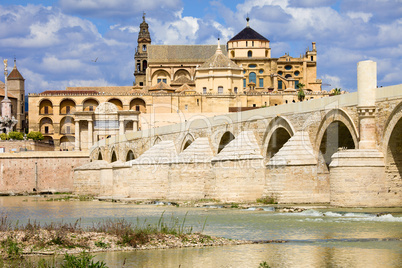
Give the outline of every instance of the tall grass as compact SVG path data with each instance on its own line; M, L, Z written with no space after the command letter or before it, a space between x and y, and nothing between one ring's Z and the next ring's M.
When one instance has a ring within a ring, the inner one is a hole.
M25 224L21 225L12 223L7 216L0 215L0 231L24 231L24 235L22 241L33 241L39 248L43 248L47 245L59 245L67 248L80 247L84 248L89 247L85 240L79 243L71 237L72 233L78 234L86 232L92 232L109 234L118 237L121 244L136 247L148 243L151 235L170 235L179 236L187 234L191 234L193 230L192 226L186 226L187 212L181 222L178 217L171 216L170 218L166 219L163 212L155 225L150 223L145 220L141 222L137 217L136 225L124 219L113 220L109 219L95 223L88 227L82 227L81 218L72 223L59 223L41 224L36 221L31 222L30 220ZM35 241L40 235L40 230L46 230L51 234L51 238L49 242L39 241Z

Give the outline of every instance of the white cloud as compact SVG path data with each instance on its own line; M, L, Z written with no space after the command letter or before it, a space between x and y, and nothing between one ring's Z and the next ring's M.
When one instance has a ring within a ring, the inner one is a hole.
M373 15L372 13L358 12L347 12L346 14L352 19L360 19L364 22L366 23L369 22L369 21Z
M342 88L341 78L340 80L340 78L336 76L333 76L326 74L321 77L323 84L322 89L328 91L332 89L333 88ZM344 88L343 90L345 90Z

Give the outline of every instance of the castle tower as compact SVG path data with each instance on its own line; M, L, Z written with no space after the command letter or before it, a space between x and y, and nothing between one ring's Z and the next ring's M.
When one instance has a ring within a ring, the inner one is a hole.
M16 126L16 130L22 132L26 126L25 125L25 117L26 119L25 110L25 89L24 82L25 80L21 74L18 70L16 64L16 59L14 59L14 65L13 69L8 76L7 81L8 92L17 98L17 104L15 108L13 108L13 115L17 120L18 122Z
M140 31L138 35L138 39L137 40L138 44L134 58L135 60L135 69L134 73L136 85L142 86L146 86L146 71L148 64L148 47L151 43L151 39L150 34L148 29L148 25L145 20L145 12L143 15L143 21L140 25Z

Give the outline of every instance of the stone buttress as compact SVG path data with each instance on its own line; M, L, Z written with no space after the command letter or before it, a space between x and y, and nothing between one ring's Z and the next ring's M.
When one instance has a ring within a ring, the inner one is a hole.
M266 184L264 188L264 196L274 197L278 203L325 203L329 202L329 182L327 177L319 176L317 171L318 165L310 140L308 132L299 131L294 134L274 156L270 159L266 165Z

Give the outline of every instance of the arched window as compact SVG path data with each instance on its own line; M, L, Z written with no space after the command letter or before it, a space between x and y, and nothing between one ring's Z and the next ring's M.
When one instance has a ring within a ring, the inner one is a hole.
M143 70L144 72L147 68L147 62L145 59L143 62Z
M296 76L297 76L301 73L299 71L295 71L294 74Z
M143 45L142 48L143 51L145 52L147 49L146 45Z
M278 71L278 75L283 75L283 72L282 71Z
M255 72L251 72L249 75L249 83L250 83L254 82L252 83L256 84L256 73Z
M252 51L248 51L248 53L247 54L250 59L252 56Z
M293 77L289 74L288 74L284 77L286 78L290 78Z
M235 52L233 51L231 51L231 57L234 58L235 56Z

